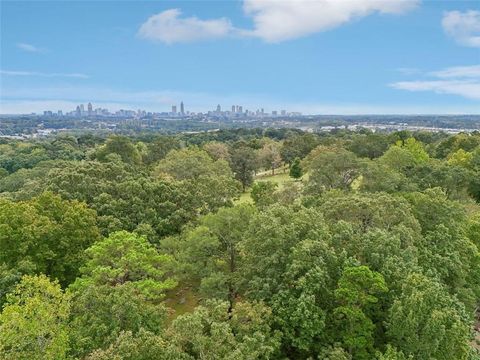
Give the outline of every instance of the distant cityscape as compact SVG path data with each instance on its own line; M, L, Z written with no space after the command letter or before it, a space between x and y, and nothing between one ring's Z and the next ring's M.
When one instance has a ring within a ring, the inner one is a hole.
M286 110L274 110L270 112L266 112L263 107L252 111L247 109L243 110L243 105L233 105L227 110L222 110L222 106L218 104L215 109L207 112L194 112L186 110L185 104L181 101L179 106L172 104L170 112L149 112L141 109L136 110L121 109L112 113L109 109L99 107L95 108L90 101L87 105L79 104L75 109L64 114L62 110L55 111L47 110L43 111L43 116L50 117L73 117L77 118L84 117L106 117L129 118L139 119L146 118L163 118L167 117L180 118L203 118L207 117L234 118L247 118L280 117L291 117L302 116L302 112L289 112ZM42 114L31 113L32 116L42 116Z
M183 101L178 104L172 104L170 112L150 112L140 109L136 110L121 109L112 113L109 109L94 106L91 102L77 105L75 109L67 112L46 110L39 114L8 115L0 113L0 138L24 139L42 137L64 132L83 132L94 131L98 133L150 131L168 133L195 133L204 131L208 132L231 128L293 128L308 132L355 131L389 132L402 130L435 132L440 131L448 133L471 132L480 130L480 115L320 115L303 115L298 112L290 112L284 109L267 112L262 108L251 111L240 105L230 105L225 111L219 103L212 110L205 112L190 112Z

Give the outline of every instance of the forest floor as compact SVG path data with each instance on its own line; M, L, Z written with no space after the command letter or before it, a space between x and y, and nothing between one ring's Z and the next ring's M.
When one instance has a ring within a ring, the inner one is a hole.
M167 292L165 302L167 306L172 310L169 315L168 321L172 321L178 316L183 314L192 312L198 304L199 300L193 291L191 286L180 286Z

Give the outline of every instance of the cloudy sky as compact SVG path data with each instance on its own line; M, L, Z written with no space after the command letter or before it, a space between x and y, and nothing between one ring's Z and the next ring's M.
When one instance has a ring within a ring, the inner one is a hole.
M0 113L27 113L48 110L71 110L79 103L89 102L113 110L124 108L164 111L183 100L187 110L202 111L214 109L219 102L225 109L236 103L252 110L262 107L267 111L284 109L319 114L399 114L480 113L480 1L402 0L291 0L171 1L98 1L1 1Z

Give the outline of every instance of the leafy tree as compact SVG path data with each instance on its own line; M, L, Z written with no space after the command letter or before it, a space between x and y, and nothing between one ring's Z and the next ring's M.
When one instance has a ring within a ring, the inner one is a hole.
M164 173L168 174L180 181L180 186L184 192L190 195L190 205L198 214L205 214L211 211L214 211L223 206L231 206L233 198L237 196L239 192L239 183L233 178L233 174L227 162L223 160L218 160L214 161L206 152L197 148L187 148L180 150L174 150L169 153L166 158L160 161L155 171L157 175Z
M470 322L462 305L453 297L437 282L419 274L412 274L406 280L400 297L394 302L389 311L388 329L387 334L391 340L391 343L405 354L419 360L437 358L466 358L469 351L468 343Z
M432 160L431 162L416 166L412 169L410 179L417 184L420 190L424 190L430 188L439 187L443 189L450 198L455 199L463 199L468 198L468 190L473 174L467 169L463 167L455 165L450 165L444 162Z
M204 176L202 175L195 179L185 180L181 181L178 185L181 193L183 197L189 199L183 204L188 204L188 206L183 206L188 210L193 210L195 214L203 215L216 211L222 207L228 207L233 206L233 199L239 195L240 191L240 183L231 176Z
M96 150L94 157L100 161L108 161L108 155L113 154L120 156L121 160L125 163L133 165L141 163L141 155L136 146L132 143L130 139L124 136L117 136L112 136L107 139L106 143Z
M379 355L378 358L380 360L403 360L414 359L411 356L407 357L404 355L402 351L397 351L393 346L389 345L388 344L387 349L384 353Z
M413 157L416 163L417 164L426 163L424 162L428 161L429 157L428 153L425 151L423 146L421 142L418 141L414 138L413 137L406 139L407 140L397 142L395 146L400 146L408 151Z
M52 282L44 275L38 276L24 276L13 292L7 296L7 301L0 315L0 357L7 360L12 359L36 359L40 360L49 359L53 360L66 358L66 354L69 348L69 339L68 320L70 304L68 295L64 294L57 282Z
M85 360L145 360L168 360L166 359L190 360L191 358L187 356L183 357L175 351L169 351L167 343L160 335L141 329L135 334L130 331L122 331L114 341L105 349L96 349L86 356Z
M171 136L157 136L154 140L150 142L146 145L147 149L146 153L143 157L143 162L150 165L157 162L162 159L165 158L170 151L175 149L179 149L181 144L177 139Z
M290 168L290 172L289 175L293 178L295 179L299 179L303 176L303 172L302 168L300 164L300 160L297 158L295 158Z
M448 163L449 165L460 166L466 168L470 168L473 157L473 154L462 149L460 149L455 152L449 155L448 158Z
M200 291L208 297L220 299L229 301L231 308L236 300L238 293L238 282L237 278L239 269L240 256L238 245L243 238L248 223L254 212L254 207L247 205L239 205L232 208L222 208L215 214L210 214L200 219L199 226L191 229L179 238L164 242L163 246L173 253L178 262L178 269L183 272L187 279L200 282Z
M342 220L353 224L358 231L365 232L374 228L390 230L398 229L404 227L411 230L415 234L420 234L420 226L412 211L410 204L405 200L401 198L383 193L365 194L339 194L332 192L326 194L322 202L319 206L323 213L325 218L329 223L334 224Z
M368 134L362 134L354 136L351 142L348 146L348 149L360 157L373 159L381 156L387 149L389 144L389 140L385 135L379 134L370 133Z
M398 170L405 174L412 169L418 164L417 161L412 153L406 149L400 146L395 145L392 146L378 159L379 163L384 165L394 170Z
M337 288L335 291L335 298L339 306L334 309L333 315L337 324L335 331L343 346L354 359L370 359L374 351L374 332L375 326L371 318L378 310L379 297L389 291L381 274L372 271L366 266L360 266L358 267L347 267L339 280Z
M318 140L316 134L295 134L285 139L282 143L280 151L281 156L284 162L290 164L297 158L302 159L312 151L318 143Z
M269 308L260 303L251 303L242 302L237 304L230 315L228 302L210 301L204 306L197 307L193 313L182 315L175 319L165 335L170 341L171 345L175 351L174 359L196 359L200 358L209 359L229 359L233 360L262 359L274 358L279 346L279 334L271 328L271 314Z
M260 163L267 169L271 169L273 176L275 173L275 169L281 165L280 146L277 142L267 142L259 151L258 155Z
M65 286L74 281L78 274L80 266L85 262L83 251L100 237L96 224L95 212L87 208L85 204L74 201L64 201L58 196L47 192L27 202L14 202L7 200L0 200L0 262L3 266L4 271L18 280L23 271L30 274L35 273L45 273L55 279ZM15 283L7 280L1 292L5 293Z
M251 192L251 196L256 206L260 208L263 207L268 206L275 203L275 191L279 185L277 183L270 181L256 181L252 187Z
M173 150L168 153L166 157L159 162L155 170L156 175L157 174L165 173L177 180L196 179L203 175L208 176L232 176L231 171L226 161L222 160L213 160L205 151L195 147L178 150Z
M333 296L333 289L339 276L338 272L342 262L329 246L330 235L319 213L313 209L297 209L280 206L272 206L265 211L257 214L250 224L250 229L241 245L243 256L242 268L245 296L251 299L263 300L272 307L275 325L282 333L282 349L290 358L306 358L319 352L323 346L327 312L332 310Z
M384 192L393 193L395 192L413 189L415 185L411 183L407 176L401 172L389 167L378 161L373 161L371 162L366 162L360 178L361 179L359 188L363 191L372 192Z
M230 160L230 155L228 146L226 144L219 142L210 142L203 145L203 149L211 156L213 160L223 160L229 162Z
M250 147L244 143L240 142L234 145L231 149L231 167L234 173L236 179L241 182L243 188L243 192L245 192L247 186L251 185L253 181L253 173L257 168L256 156L254 150Z
M352 359L351 355L347 353L344 349L338 346L332 346L324 349L323 349L318 357L318 359L329 360L350 360Z
M352 183L359 175L362 167L362 161L356 157L353 153L343 150L339 150L337 151L328 151L322 152L311 160L311 163L309 167L309 176L307 188L309 192L314 193L335 189L349 190Z

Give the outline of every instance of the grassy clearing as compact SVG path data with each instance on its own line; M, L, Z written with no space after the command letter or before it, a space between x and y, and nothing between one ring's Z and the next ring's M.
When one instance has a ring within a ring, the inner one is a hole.
M288 168L286 169L280 168L282 169L277 169L275 175L271 175L271 171L267 171L258 173L254 180L255 182L270 181L275 183L278 185L278 189L282 189L286 184L294 182L295 180L289 176ZM249 187L244 194L243 192L240 197L234 202L237 204L243 204L248 203L253 204L253 201L250 195L251 190ZM305 181L308 177L306 173L301 179Z

